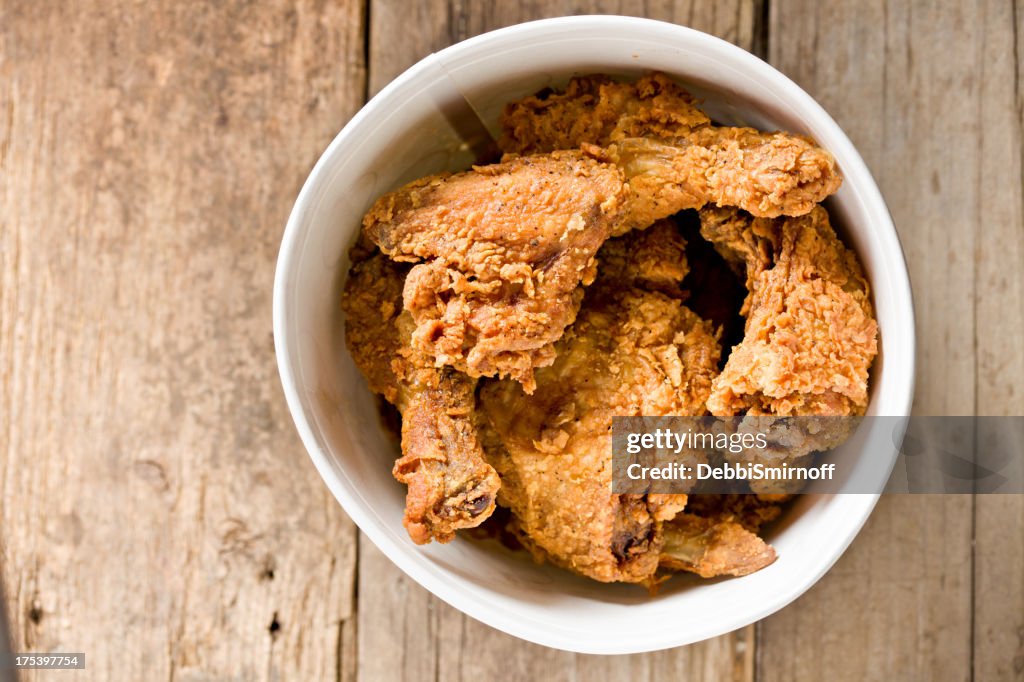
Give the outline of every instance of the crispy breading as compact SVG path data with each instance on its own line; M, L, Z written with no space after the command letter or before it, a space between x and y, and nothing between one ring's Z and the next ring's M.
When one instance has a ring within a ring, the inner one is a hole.
M596 154L622 166L634 192L644 198L636 204L627 226L642 226L686 208L698 208L706 203L739 207L761 217L800 216L837 189L842 179L830 154L805 137L781 132L767 133L748 128L713 125L688 92L665 75L655 72L633 83L621 83L600 75L573 78L563 93L547 92L507 104L501 119L503 134L499 143L503 151L524 154L591 146Z
M774 562L776 558L776 551L757 535L734 521L720 521L701 517L683 512L666 524L663 533L665 539L660 560L662 568L695 573L705 578L727 575L734 576L748 575Z
M710 118L696 106L696 100L664 74L654 72L633 83L618 82L602 74L573 78L563 92L547 91L507 104L500 119L503 134L498 144L504 152L525 154L575 148L584 142L603 146L617 140L633 137L648 137L660 139L676 139L696 128L710 124Z
M512 510L527 543L554 563L600 581L644 582L651 579L658 567L663 523L684 507L685 495L617 495L611 493L611 428L613 415L702 414L719 358L719 344L712 328L662 289L672 274L685 272L682 238L669 222L651 227L650 241L671 241L672 247L632 251L626 239L611 240L598 255L610 264L587 291L578 319L558 343L555 364L537 371L537 391L529 396L513 381L486 381L480 392L480 409L498 447L487 446L487 455L503 479L498 501ZM673 262L659 262L655 253L667 255Z
M837 188L840 180L830 155L799 137L734 129L719 134L707 127L679 146L638 138L624 139L605 148L584 145L584 150L512 158L464 173L423 178L381 198L364 217L364 232L392 259L422 262L409 273L403 301L417 323L412 342L436 360L474 376L511 376L532 391L534 368L549 365L554 358L552 344L575 317L584 286L594 278L594 253L608 237L643 228L678 211L713 204L738 205L763 216L805 211Z
M651 291L659 291L677 299L682 293L680 284L690 271L686 256L687 243L671 220L662 220L646 230L630 234L628 238L608 240L600 251L598 265L599 277L607 283L622 287L634 287Z
M563 152L547 156L520 158L458 174L421 179L379 199L364 219L364 231L384 252L398 261L426 261L414 266L405 284L404 304L416 323L412 344L433 357L438 365L449 365L472 376L510 376L532 389L533 368L550 364L554 357L553 343L574 319L584 292L580 286L594 280L596 251L616 227L628 189L619 170L579 152Z
M399 408L402 415L402 456L395 462L393 474L408 486L404 523L412 539L418 543L451 541L455 529L476 526L493 512L500 481L495 471L484 459L475 428L475 380L454 371L435 367L429 358L409 344L413 322L402 308L402 287L407 267L392 261L361 244L352 250L353 264L341 303L346 315L346 344L372 390Z
M736 576L747 575L775 562L776 551L757 535L762 525L778 517L783 504L790 499L791 495L715 495L699 494L689 496L686 512L675 516L664 528L665 541L661 558L662 568L692 572L706 578L725 575Z
M868 371L877 351L877 324L873 317L867 282L854 253L844 246L830 226L827 212L820 206L804 217L772 220L754 218L732 209L706 209L701 213L702 235L713 243L728 260L744 262L750 293L744 308L747 319L744 340L733 349L707 403L713 415L728 416L741 414L788 416L813 415L859 415L867 408Z
M739 207L757 216L769 217L802 215L839 188L841 179L831 155L803 137L782 133L767 134L748 128L726 128L708 127L696 131L683 140L669 143L650 138L628 138L601 148L584 142L581 146L585 151L622 169L631 191L631 201L617 234L633 228L640 228L685 209L700 208L708 204Z

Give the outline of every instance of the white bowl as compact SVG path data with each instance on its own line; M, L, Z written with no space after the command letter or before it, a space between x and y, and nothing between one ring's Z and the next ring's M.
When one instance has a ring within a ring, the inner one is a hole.
M396 447L382 431L370 393L344 347L340 294L349 264L346 253L356 236L363 213L380 194L418 176L465 167L473 160L461 138L472 119L466 101L493 130L502 105L548 85L561 86L573 75L600 72L634 77L654 69L666 72L699 95L716 121L808 134L834 154L846 180L829 204L832 217L863 261L873 286L882 350L873 372L870 415L908 415L913 388L914 320L907 270L893 224L879 190L858 153L832 118L806 92L766 63L729 43L690 29L656 21L610 16L581 16L526 23L476 37L429 56L398 77L366 105L335 138L309 176L289 218L278 263L274 296L274 331L278 363L288 405L309 454L331 491L367 536L407 574L443 600L476 619L523 639L574 652L616 654L656 650L703 640L749 624L785 606L814 584L844 551L873 509L878 495L807 495L798 500L770 537L780 558L770 567L744 578L712 581L676 578L654 598L637 586L599 584L549 566L540 566L499 548L461 538L448 545L415 546L401 526L405 489L390 476ZM849 442L847 450L867 445Z

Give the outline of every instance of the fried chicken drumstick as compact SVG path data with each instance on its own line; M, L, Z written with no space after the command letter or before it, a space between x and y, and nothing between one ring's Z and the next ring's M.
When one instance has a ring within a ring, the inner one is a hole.
M702 414L719 358L719 344L712 327L681 304L678 285L686 271L683 242L673 224L666 221L637 236L609 241L599 254L601 264L597 281L588 289L578 318L558 342L555 363L536 372L537 391L529 396L515 381L485 381L479 398L487 455L503 479L498 501L512 510L526 545L555 564L600 581L648 582L658 569L664 541L663 525L685 506L686 495L612 495L611 428L613 415Z
M363 219L364 233L393 260L417 263L406 280L403 303L414 319L413 345L435 361L473 376L510 376L531 392L535 388L533 368L550 365L554 358L553 344L577 315L584 286L594 280L596 252L607 238L646 227L679 211L708 204L740 206L758 216L801 215L839 186L840 178L831 156L805 139L781 133L767 135L748 129L716 128L704 120L684 138L626 137L598 146L577 140L578 149L508 157L501 163L420 179L380 198ZM680 100L689 97L675 85Z
M455 529L477 526L493 512L500 481L494 469L485 462L475 427L475 380L446 368L441 370L408 343L413 321L402 310L402 288L406 268L360 244L352 252L354 263L344 292L343 307L346 314L346 341L355 362L368 381L371 389L399 408L402 415L402 455L392 469L396 478L408 485L404 523L411 538L420 545L434 539L445 543L453 539Z

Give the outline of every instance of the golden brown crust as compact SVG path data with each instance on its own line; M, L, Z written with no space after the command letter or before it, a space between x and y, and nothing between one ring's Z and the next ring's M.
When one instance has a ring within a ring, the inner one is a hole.
M670 570L683 570L708 578L725 575L734 576L748 575L774 562L776 558L775 550L757 535L762 526L778 517L791 495L757 495L743 494L717 495L699 494L689 496L686 512L676 516L664 527L665 541L661 558L661 567Z
M684 512L665 525L664 534L665 540L660 560L662 568L692 572L704 578L711 578L725 575L738 576L748 575L773 563L776 558L776 551L757 535L736 522L704 518Z
M682 292L680 286L689 271L686 255L686 242L672 221L662 220L645 230L632 233L625 239L612 239L606 242L599 252L598 265L598 279L622 287L633 287L650 291L659 291L677 299Z
M454 175L424 178L379 199L364 218L364 232L387 254L396 260L425 261L413 268L405 284L404 303L417 324L412 343L441 363L475 376L510 376L531 387L533 367L548 365L554 359L552 344L574 319L582 296L581 285L594 279L595 253L612 231L627 192L619 170L579 152L562 152L546 156L520 158Z
M376 252L372 245L360 240L349 254L353 262L342 296L342 308L346 315L346 344L356 365L366 379L370 389L395 406L399 403L399 393L402 389L400 375L404 375L407 358L403 353L404 343L398 328L398 319L402 312L402 288L409 266L393 262Z
M801 137L780 133L766 134L750 129L707 128L692 135L688 140L670 144L647 138L628 138L602 148L583 143L582 147L591 154L621 168L631 190L629 206L615 234L646 225L684 210L709 205L739 207L759 217L800 216L838 189L841 179L830 154Z
M838 189L842 179L832 156L805 137L782 132L766 133L750 128L715 126L697 106L694 97L662 73L654 73L634 83L618 83L602 75L573 78L564 92L524 98L507 106L501 120L503 132L500 144L503 151L523 154L586 147L599 157L621 166L637 199L618 234L634 227L641 227L682 210L709 204L739 207L759 217L800 216Z
M362 243L352 250L353 264L341 304L346 315L346 342L357 366L366 377L371 389L399 408L402 414L402 454L392 470L397 479L408 485L404 523L412 539L420 544L435 540L445 543L453 538L455 529L477 526L493 512L500 481L494 469L485 461L475 430L475 381L464 375L434 366L429 357L410 346L412 322L402 308L403 280L407 267L369 250Z
M761 216L799 215L839 187L840 177L831 155L800 136L712 126L687 93L659 73L631 85L600 79L574 81L567 93L513 103L505 115L507 150L547 152L528 156L508 156L502 163L420 179L379 199L364 218L364 233L395 260L418 262L407 278L403 302L417 324L412 343L440 363L474 376L511 376L532 391L534 368L549 365L554 357L553 343L576 316L585 286L594 278L594 253L608 237L644 228L679 211L706 205L735 205ZM556 151L554 147L569 145L584 149Z
M696 106L696 99L662 73L654 73L643 77L634 83L617 82L606 76L596 75L573 78L563 92L550 91L507 104L500 120L503 133L499 145L504 152L526 154L576 148L583 142L604 146L614 141L630 137L679 138L696 128L710 124L710 118Z
M504 480L498 501L512 510L532 549L557 564L600 581L646 582L656 573L662 544L661 525L685 506L685 495L611 495L611 427L613 415L702 414L721 351L714 331L673 296L643 287L646 280L664 286L664 272L684 272L682 240L671 224L652 226L651 240L670 240L673 246L659 249L679 263L657 263L649 249L630 250L625 240L611 240L598 257L619 265L600 270L598 281L588 289L578 319L556 345L558 352L554 365L537 370L537 391L529 396L513 381L486 381L481 391L481 409L498 447L487 446L487 454Z
M702 210L702 234L716 245L727 259L744 259L750 292L745 308L747 321L744 340L732 350L722 374L716 380L707 408L715 415L859 415L866 410L868 371L877 351L877 325L873 317L867 282L854 254L841 243L830 226L826 210L818 206L806 216L772 221L752 218L729 208Z

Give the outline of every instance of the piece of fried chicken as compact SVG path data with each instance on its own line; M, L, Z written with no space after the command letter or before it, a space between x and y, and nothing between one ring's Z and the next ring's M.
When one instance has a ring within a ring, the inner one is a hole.
M695 573L705 578L727 575L734 576L748 575L774 562L776 558L776 551L756 534L762 525L778 517L781 512L781 505L790 499L790 495L768 495L733 494L729 495L690 495L686 511L676 516L664 526L665 541L660 561L662 567L671 570L682 570Z
M653 580L664 543L663 526L685 506L686 495L612 495L611 427L613 415L702 415L721 352L714 329L680 303L679 283L686 271L683 239L667 220L652 227L647 232L609 241L600 252L599 278L587 291L578 318L557 343L555 364L536 371L537 391L530 396L515 381L485 381L479 395L486 454L503 479L498 502L512 510L522 538L530 549L556 564L599 581L647 582Z
M616 82L603 74L573 78L563 93L548 91L508 104L500 118L503 134L498 144L505 153L531 154L591 145L607 150L601 156L623 168L635 193L646 197L633 223L643 225L686 208L698 208L706 203L740 207L759 217L800 216L837 189L842 181L831 155L804 137L781 132L766 133L750 128L716 126L696 105L694 97L662 73L652 73L633 83ZM646 221L643 210L671 206L669 213L661 213Z
M852 434L867 406L868 371L877 352L877 325L873 316L867 283L855 254L844 246L831 228L826 210L820 206L804 217L771 220L756 218L733 209L706 209L701 211L701 233L738 272L746 276L748 293L742 312L747 318L743 342L734 347L720 376L716 378L707 408L717 416L747 415L735 428L766 435L769 446L726 455L733 462L791 468L811 464L815 453L837 447ZM754 492L787 493L800 491L804 483L801 479L751 481Z
M628 192L621 170L578 152L561 152L554 155L522 158L461 173L423 178L379 199L364 218L364 232L392 259L419 263L411 271L404 287L404 305L416 322L412 343L439 365L449 365L472 376L511 376L532 390L532 368L550 364L554 357L552 344L575 317L583 294L580 284L589 284L595 276L595 252L618 226Z
M783 134L765 135L749 130L705 127L675 144L647 138L626 138L603 147L586 144L579 150L509 158L499 164L476 167L469 172L423 178L379 199L363 219L364 232L392 259L418 263L407 279L403 302L417 323L412 342L440 365L449 365L472 376L511 376L532 392L534 368L549 365L555 356L552 345L576 316L584 286L594 278L594 255L607 238L646 227L681 210L712 204L739 206L758 215L800 214L836 189L841 179L830 155L802 138Z
M412 319L402 309L403 282L408 267L394 262L365 244L359 244L352 251L353 264L341 303L346 315L346 342L356 364L367 379L371 389L399 408L402 415L402 454L392 469L396 478L408 485L404 524L415 543L450 542L456 529L477 526L493 512L500 481L494 469L485 461L475 428L475 381L461 373L435 367L432 360L411 346Z
M576 148L585 143L603 146L622 139L644 137L652 139L669 140L682 138L691 131L711 124L709 117L697 107L695 98L662 73L652 73L633 83L619 82L605 75L592 75L572 78L563 93L546 89L535 95L507 104L500 119L502 131L498 146L506 153L526 154Z
M727 260L745 270L749 292L743 311L747 318L744 340L733 349L721 374L717 377L707 406L714 415L837 416L860 415L866 410L868 371L877 352L877 325L873 317L867 283L855 254L844 246L831 227L826 210L818 206L806 216L773 220L755 218L734 209L706 209L701 212L701 232Z

